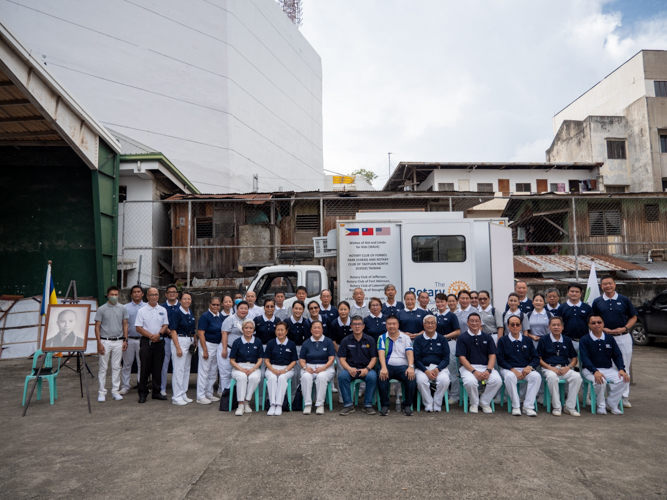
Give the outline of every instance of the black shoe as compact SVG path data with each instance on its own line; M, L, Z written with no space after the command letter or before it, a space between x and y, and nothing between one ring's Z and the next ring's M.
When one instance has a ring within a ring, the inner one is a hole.
M138 384L132 387L133 390L137 390L139 386L138 385Z
M406 406L403 408L403 412L405 416L413 416L413 410L409 407L411 406Z
M375 415L376 413L373 407L363 407L362 410L365 413L369 415Z
M389 412L389 407L386 406L382 406L379 415L382 416L387 416Z
M161 394L157 394L152 396L152 399L161 400L166 400L168 399L167 396L165 396Z
M141 403L145 403L146 401L146 397L144 396L140 396L138 402Z
M350 406L348 407L344 407L339 414L342 416L346 416L350 414L355 412L355 410L354 406Z

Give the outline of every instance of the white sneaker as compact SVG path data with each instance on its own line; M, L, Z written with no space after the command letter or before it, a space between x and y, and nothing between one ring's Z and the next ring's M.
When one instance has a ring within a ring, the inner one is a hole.
M553 409L552 411L552 415L555 416L561 416L561 410L559 409Z
M125 388L124 388L119 391L119 394L124 395L126 395L129 391L129 389Z
M625 408L632 408L632 404L630 402L628 398L624 397L622 399L624 409Z
M252 410L250 406L249 402L247 402L243 405L244 407L244 413L252 413Z
M239 405L235 413L236 416L243 416L244 412L244 410L243 405Z
M167 394L166 390L164 390L159 393L163 396L167 396Z
M182 399L174 399L173 401L172 399L172 404L176 405L183 406L187 405L186 401L185 401Z
M606 409L608 411L615 415L621 415L622 413L620 409L621 408L615 407L617 408L612 408L609 406L607 406Z
M207 405L212 403L210 400L205 397L204 398L198 399L197 399L196 403Z
M275 415L276 405L271 405L270 409L268 411L267 415L269 416L273 416Z
M598 407L596 413L602 415L606 415L607 413L606 408L604 407Z
M274 415L277 416L281 415L282 413L282 406L275 405L275 411Z
M209 395L211 396L206 396L206 398L213 402L215 402L220 401L220 398L216 397L217 396Z
M184 397L184 401L187 403L192 403L193 401L190 397L189 399L186 395L186 397Z
M336 386L332 387L332 393L337 393L339 392L337 388L335 387Z
M537 403L540 405L544 405L544 401L543 396L538 396L536 399Z
M105 402L105 396L103 395L99 395L97 401L100 402Z
M319 415L324 415L324 406L320 406L316 408L316 414Z
M482 411L485 413L489 414L493 413L491 406L488 406L482 405Z
M451 405L455 405L459 403L459 401L457 399L449 398L448 402L450 406Z
M469 413L473 413L477 414L478 412L478 406L476 405L470 405L469 408Z
M566 406L564 407L563 408L563 412L568 414L574 417L579 417L581 416L579 412L573 408L570 408Z
M114 394L112 394L113 399L117 401L119 401L123 399L123 396L118 393Z
M537 414L534 409L525 407L523 407L522 410L523 413L530 417L536 417L537 415Z
M311 406L309 405L307 406L305 406L303 412L304 415L310 415L311 413Z
M514 416L521 416L521 410L518 408L512 408L512 410L511 414Z

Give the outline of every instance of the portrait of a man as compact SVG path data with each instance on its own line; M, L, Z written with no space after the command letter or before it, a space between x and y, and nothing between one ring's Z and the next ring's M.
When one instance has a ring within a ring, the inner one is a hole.
M81 350L85 350L87 341L87 335L90 309L89 305L59 304L49 306L43 344L43 350L56 351Z

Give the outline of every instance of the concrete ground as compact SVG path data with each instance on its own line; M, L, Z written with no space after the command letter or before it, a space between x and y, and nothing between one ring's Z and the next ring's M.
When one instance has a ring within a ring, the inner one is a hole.
M537 418L512 417L503 410L492 414L467 415L457 406L448 414L428 415L422 412L409 419L392 411L386 419L357 412L347 417L338 416L339 405L322 416L293 413L274 418L255 413L239 418L216 407L192 404L182 408L156 399L139 406L135 390L119 401L96 402L97 379L91 382L92 414L88 414L85 400L80 397L76 373L66 370L59 373L59 400L49 406L46 388L42 401L32 401L25 418L21 417L23 380L29 371L30 360L0 361L0 498L137 498L148 499L217 498L465 498L557 498L562 499L667 498L667 427L664 423L667 395L661 382L667 374L667 342L653 346L635 349L634 382L630 397L634 406L622 416L595 416L586 408L581 418L548 416L542 406ZM97 369L96 356L87 358L94 373Z

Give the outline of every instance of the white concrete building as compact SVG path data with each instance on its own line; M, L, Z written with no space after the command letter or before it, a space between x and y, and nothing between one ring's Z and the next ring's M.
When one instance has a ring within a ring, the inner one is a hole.
M274 0L218 0L191 2L172 0L126 2L121 0L26 0L0 3L0 17L64 85L104 124L157 149L169 157L200 190L206 192L250 192L254 173L265 190L318 190L323 183L322 123L322 74L320 57Z
M605 192L653 192L667 189L667 51L642 50L553 117L554 140L545 157L550 162L604 162L600 172Z

